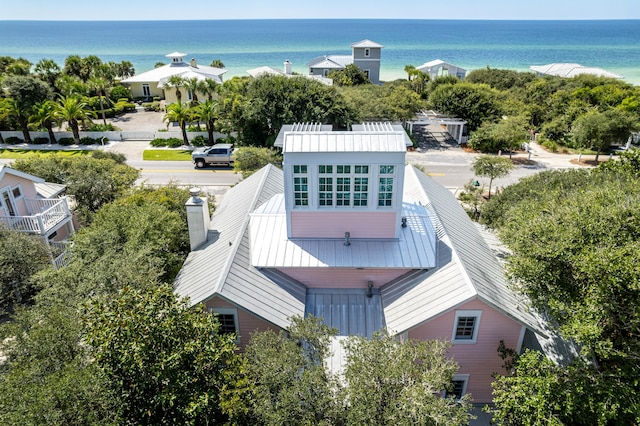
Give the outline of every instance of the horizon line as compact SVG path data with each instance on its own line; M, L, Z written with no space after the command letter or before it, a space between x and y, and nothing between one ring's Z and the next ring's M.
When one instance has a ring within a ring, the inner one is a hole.
M579 22L602 21L638 21L640 18L583 18L577 19L541 18L526 19L518 18L494 18L490 19L478 18L383 18L377 17L355 18L351 17L347 18L338 18L333 17L329 18L218 18L196 19L185 18L183 19L9 19L0 19L0 22L187 22L210 21L271 21L296 20L300 21L305 20L313 21L334 20L349 20L353 21L357 20L406 21L498 21L546 22L563 22L570 21Z

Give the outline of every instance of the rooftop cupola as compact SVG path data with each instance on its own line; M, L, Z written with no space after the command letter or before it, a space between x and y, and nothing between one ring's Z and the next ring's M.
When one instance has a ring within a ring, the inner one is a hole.
M171 63L172 65L179 64L183 64L184 62L184 57L188 54L184 53L178 52L177 51L166 55L166 57L171 59Z

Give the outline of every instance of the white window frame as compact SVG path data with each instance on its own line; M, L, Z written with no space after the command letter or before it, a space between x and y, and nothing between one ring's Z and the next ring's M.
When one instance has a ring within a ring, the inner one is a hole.
M461 397L467 394L467 389L469 377L469 374L457 374L453 376L453 380L451 381L458 381L463 382Z
M396 199L397 181L396 170L398 166L394 164L388 164L384 165L378 165L377 173L376 202L377 209L391 209L394 207ZM385 168L393 167L393 172L390 173L381 171L384 166ZM387 183L382 184L382 179L391 179L391 184ZM385 190L381 190L384 185L385 189L388 185L392 186L390 191ZM384 194L391 194L391 198L381 197ZM389 200L389 204L387 206L387 200Z
M20 199L24 197L24 194L22 190L20 185L18 185L13 187L12 186L11 190L13 197L14 200L16 200ZM20 194L16 196L15 191L17 190L19 193Z
M239 328L238 315L237 308L219 308L213 307L209 308L209 312L213 314L226 315L233 315L234 319L234 323L236 336L236 342L239 342L240 337L239 336Z
M151 95L151 91L149 83L142 83L142 93L144 97L150 97Z
M480 310L456 310L455 315L451 341L456 344L475 344L477 341L478 332L479 330L482 311ZM456 338L456 332L458 327L459 317L475 317L474 327L473 334L471 339L460 339Z
M310 179L309 170L310 166L306 164L296 164L291 166L292 185L293 204L293 208L297 209L310 208ZM303 190L297 191L296 188L297 185L306 185L306 189L304 192ZM296 194L300 194L300 204L297 204L298 199L296 198ZM296 183L296 179L300 179L299 183ZM304 173L302 170L303 166L305 169ZM298 166L298 172L295 171ZM301 181L306 178L305 182ZM306 201L306 204L303 202Z
M367 164L319 164L316 166L317 180L317 209L368 209L370 204L371 196L371 166ZM322 198L323 201L332 203L321 205L320 194L330 195L330 198ZM366 185L366 190L356 191L356 187L360 187ZM331 167L332 172L321 171L321 168L326 168ZM356 192L360 195L365 194L365 198L355 198ZM361 182L356 184L356 179L366 179L366 183ZM321 183L321 179L330 179L330 183ZM339 183L339 179L348 179L348 183ZM341 197L338 194L347 194L347 198ZM345 167L349 167L349 172L344 172ZM342 185L342 191L338 191L339 185ZM343 172L338 172L339 168L343 168ZM366 168L366 172L362 171L362 167ZM321 184L324 190L321 191ZM345 205L345 199L348 204ZM359 172L355 171L360 168ZM329 189L325 188L329 185ZM348 187L346 191L344 187Z
M370 57L370 48L365 48L364 51L364 57Z
M8 217L15 217L20 215L18 210L18 206L16 205L14 196L13 195L13 189L10 187L5 187L0 189L0 206L5 210ZM5 200L5 194L8 197ZM13 214L10 213L13 211Z

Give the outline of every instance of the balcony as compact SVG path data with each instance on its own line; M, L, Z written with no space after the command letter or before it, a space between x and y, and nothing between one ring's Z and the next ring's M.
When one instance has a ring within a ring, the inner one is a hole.
M71 214L66 199L62 198L57 198L53 199L25 199L28 216L16 216L0 217L0 224L3 224L15 230L33 234L46 236L53 231L59 228L60 225L71 219Z

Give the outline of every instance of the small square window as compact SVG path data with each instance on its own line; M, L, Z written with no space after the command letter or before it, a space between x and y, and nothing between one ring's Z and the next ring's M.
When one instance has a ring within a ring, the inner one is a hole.
M461 310L456 312L452 337L452 341L455 343L476 343L481 315L481 311L477 310Z
M21 187L16 187L12 189L12 193L14 198L18 198L22 196L22 194L20 188Z
M221 334L237 334L239 331L237 309L235 308L210 308L209 311L215 315L220 325L218 332Z
M452 396L457 400L460 400L467 392L467 386L469 375L467 374L457 374L453 377L451 389L445 392L445 396L449 397Z

